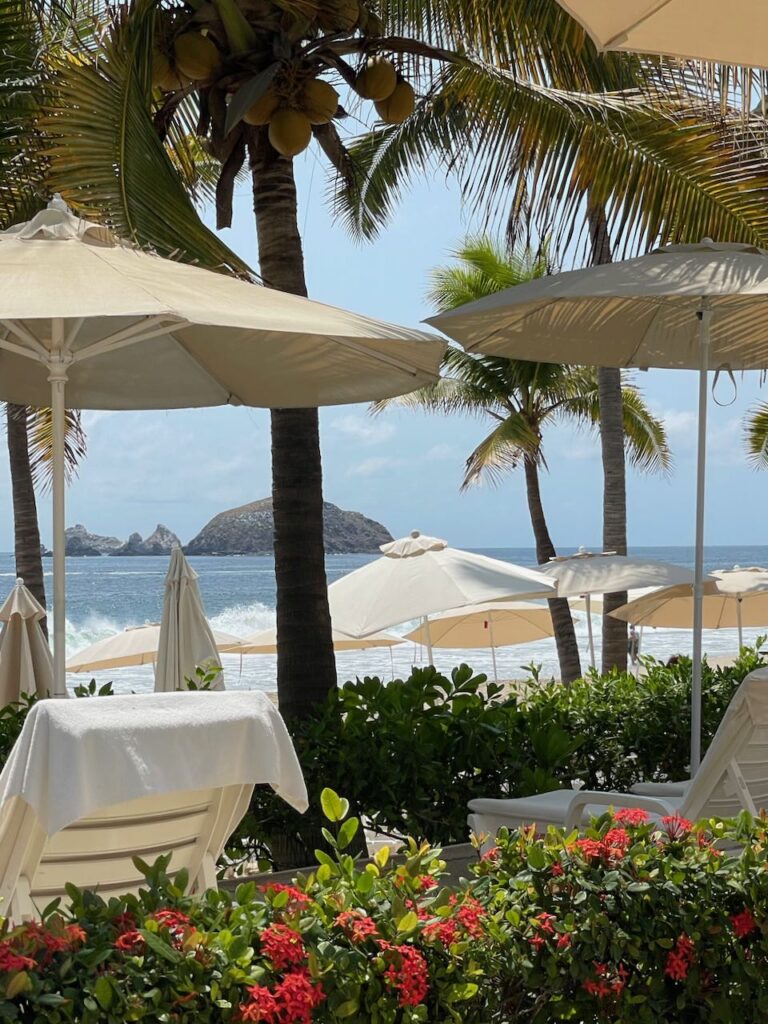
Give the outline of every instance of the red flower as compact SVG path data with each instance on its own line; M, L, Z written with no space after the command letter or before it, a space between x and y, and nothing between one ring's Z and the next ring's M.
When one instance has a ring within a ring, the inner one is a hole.
M665 967L665 975L676 981L684 981L695 958L695 946L692 940L685 934L680 934L675 946L667 955Z
M730 921L735 934L740 938L744 938L757 928L757 923L751 911L745 907L742 912L735 914L730 917Z
M261 934L260 939L262 952L272 963L277 970L303 963L306 957L306 952L301 935L298 931L283 924L271 924Z
M598 858L602 857L604 851L604 847L601 841L585 837L577 840L574 845L580 850L587 859Z
M120 932L135 929L137 925L137 921L135 915L128 911L127 911L117 915L112 919L112 923Z
M429 941L436 940L445 946L449 946L458 940L458 926L456 921L452 918L439 918L426 924L421 932L424 940Z
M312 902L310 896L293 885L275 882L270 882L259 887L260 891L268 895L276 895L283 892L288 893L288 906L292 908L299 908L307 905Z
M572 941L572 937L570 933L564 932L559 935L556 945L558 950L566 949L571 946Z
M534 918L536 926L541 933L550 935L555 933L552 922L556 920L555 916L546 912L542 912Z
M683 838L690 832L693 827L693 823L677 814L665 816L659 820L670 840L678 840Z
M7 941L0 941L0 972L7 973L19 971L37 967L37 963L33 958L21 955L15 952Z
M277 1019L280 1024L311 1024L311 1018L312 1010L324 1000L325 996L321 984L312 982L306 968L285 975L283 979L276 987L274 995L277 1006Z
M145 941L140 932L134 929L126 931L117 937L114 944L115 948L121 951L135 955L140 955L144 952Z
M564 870L562 865L559 861L555 861L551 867L551 875L554 877L558 877L564 875Z
M500 858L500 851L498 846L493 846L480 856L481 861L495 863Z
M620 996L626 985L626 979L628 975L627 969L621 963L617 968L613 969L607 964L599 962L594 962L595 979L586 979L582 986L588 993L600 999L604 999L612 996L616 997Z
M247 988L247 992L249 996L249 1002L239 1004L239 1016L242 1021L253 1022L260 1022L264 1021L270 1024L276 1020L277 1012L277 1003L273 994L266 986L255 985Z
M438 886L438 881L431 875L426 874L418 876L417 882L418 882L417 888L424 890L430 890Z
M632 841L625 829L621 828L615 828L608 831L603 838L603 845L605 854L609 859L620 860L624 857Z
M150 917L158 923L161 928L164 927L174 934L182 931L190 926L190 920L187 915L179 911L165 908L153 912Z
M75 924L70 924L65 926L65 933L71 947L83 943L87 940L87 934L83 928Z
M333 922L343 930L351 942L356 943L365 942L367 938L378 934L377 927L373 920L358 910L350 910L339 913Z
M416 1006L423 1002L429 991L427 963L422 953L411 945L395 945L382 941L378 944L383 951L396 954L383 974L387 983L399 992L399 1002L401 1006Z
M614 812L613 818L616 823L625 825L638 826L647 823L650 819L648 812L641 808L620 808Z
M473 897L465 896L462 902L458 903L455 893L450 899L450 904L457 907L455 914L456 920L472 938L481 938L484 933L484 928L481 920L486 914L485 908Z

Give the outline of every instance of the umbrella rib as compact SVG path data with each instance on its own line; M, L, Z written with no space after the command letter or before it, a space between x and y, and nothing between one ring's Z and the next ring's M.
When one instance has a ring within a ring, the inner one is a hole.
M191 354L182 341L172 331L168 331L168 335L176 344L185 357L198 369L227 396L227 403L244 405L248 403L243 401L241 397L224 384L221 380ZM176 324L173 329L177 329ZM182 324L178 326L186 326Z
M658 0L660 1L624 29L623 31L612 37L600 48L604 50L609 50L614 46L626 41L631 32L648 21L671 2L671 0Z
M412 377L416 377L423 372L420 368L407 363L395 357L373 351L364 345L347 338L335 336L329 339L339 346L370 358L375 361L392 367Z
M12 334L32 348L36 354L34 355L27 349L15 345L12 350L6 339L0 340L0 345L19 354L32 358L41 358L46 360L50 357L50 353L38 338L24 326L11 319L1 319L0 323Z
M190 325L188 321L172 319L167 315L149 317L110 335L79 350L73 354L73 361L76 362L148 340L164 333L170 333L169 327L176 329Z

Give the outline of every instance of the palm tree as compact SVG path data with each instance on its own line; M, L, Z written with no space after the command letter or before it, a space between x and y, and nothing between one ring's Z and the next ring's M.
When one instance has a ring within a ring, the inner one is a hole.
M540 490L540 470L546 467L542 437L547 424L561 419L589 429L598 425L600 417L600 380L597 369L470 355L456 348L447 349L440 381L406 396L375 404L376 412L394 405L446 414L470 414L492 422L492 429L467 458L462 490L485 479L495 481L506 472L523 466L528 504L539 564L557 555L545 517ZM455 253L458 264L434 270L429 297L437 311L442 312L544 275L548 272L546 256L533 256L526 249L508 254L504 247L487 237L469 238ZM626 382L620 389L623 433L631 462L643 469L669 469L670 457L663 424L650 414L636 388ZM549 600L562 678L567 683L581 675L578 647L567 599Z

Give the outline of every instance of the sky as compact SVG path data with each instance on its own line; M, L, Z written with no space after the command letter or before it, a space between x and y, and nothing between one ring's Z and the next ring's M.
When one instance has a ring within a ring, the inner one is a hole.
M162 522L187 542L215 513L270 494L269 414L261 410L225 408L164 412L85 412L89 453L68 493L67 524L82 523L91 531L125 538L135 530L145 536ZM484 422L395 410L373 418L364 406L344 406L321 411L325 500L379 520L397 537L415 528L464 547L519 547L533 544L521 473L512 473L499 487L481 486L460 494L463 460L484 434ZM425 298L430 268L448 262L452 251L476 226L464 215L457 187L436 175L418 182L400 205L388 228L373 244L356 242L328 211L328 169L313 146L296 164L309 295L313 298L413 327L432 312ZM653 411L665 420L675 462L668 477L628 474L629 545L688 545L693 543L697 380L691 371L648 371L635 377ZM768 396L755 373L736 378L736 394L728 380L718 382L708 430L707 542L749 544L768 543L763 509L768 495L768 472L752 469L743 452L743 424L746 411ZM544 505L555 545L600 547L602 479L598 438L565 425L548 428L543 444L549 469L541 480ZM251 197L245 182L238 189L233 228L221 233L227 244L257 268ZM7 460L0 457L0 551L12 549L12 517ZM50 544L50 496L38 496L43 540Z

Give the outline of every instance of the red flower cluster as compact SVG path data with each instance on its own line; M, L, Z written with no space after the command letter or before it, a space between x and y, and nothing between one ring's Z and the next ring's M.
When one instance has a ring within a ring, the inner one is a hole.
M529 941L531 945L537 952L546 944L548 939L556 939L555 943L556 949L561 950L568 948L573 940L571 934L567 932L557 932L554 926L556 920L555 916L546 912L542 912L533 919L536 931Z
M648 812L641 808L620 808L614 812L613 817L616 823L624 825L639 826L647 823L650 819Z
M384 974L385 981L399 992L399 1002L401 1006L416 1006L423 1002L429 991L427 963L422 953L411 945L395 945L381 940L378 945L383 952L394 954Z
M675 841L686 837L693 827L693 823L677 814L673 815L665 816L660 819L660 822L669 839Z
M757 929L757 923L751 911L746 906L740 913L732 915L730 918L731 925L737 937L742 938L746 937L753 931Z
M377 926L373 920L358 910L347 910L337 915L334 923L344 931L348 939L353 943L364 943L369 937L378 935Z
M421 934L426 941L436 940L444 945L449 946L458 940L460 929L464 930L466 934L475 939L482 938L484 934L482 919L486 912L484 907L472 897L466 896L460 901L455 893L450 897L449 905L455 909L450 917L440 917L425 924ZM414 908L419 918L423 920L429 917L428 913L422 908Z
M325 997L320 983L313 983L306 968L286 974L273 991L261 985L247 987L248 1001L239 1005L239 1020L247 1022L265 1022L265 1024L311 1024L313 1009L319 1005Z
M33 952L42 965L47 965L55 954L70 951L83 943L87 937L86 933L79 925L73 924L65 925L56 932L49 931L41 923L32 921L26 924L20 938L27 950Z
M695 944L686 934L681 934L674 947L667 955L664 973L674 981L684 981L695 958Z
M144 952L145 946L145 942L144 938L138 930L131 929L123 932L116 939L114 945L116 949L134 955L140 955Z
M480 859L483 862L495 863L499 859L500 851L498 846L493 846L483 853Z
M36 967L37 963L33 958L18 954L12 947L8 941L0 941L0 972L6 973L19 971Z
M190 920L187 915L179 911L167 908L163 908L154 912L150 917L159 924L161 928L165 926L173 935L181 932L190 927Z
M450 905L456 907L455 917L458 922L466 931L470 937L477 939L483 937L484 931L482 920L487 911L477 900L470 896L465 896L460 903L455 893L450 899Z
M280 970L303 963L306 957L306 953L301 934L296 930L284 924L277 923L269 926L261 934L260 939L262 952L272 963L275 969Z
M555 861L552 865L550 870L553 877L558 877L564 875L564 869L560 861Z
M430 890L437 887L439 883L434 877L428 874L418 876L416 888L425 891Z
M268 895L276 895L283 892L288 893L288 907L292 909L297 909L306 906L312 902L310 896L293 885L275 882L270 882L259 887L260 891Z
M626 985L626 980L629 973L622 963L613 970L610 965L595 961L593 965L595 974L594 978L585 980L583 987L589 994L601 999L620 996Z

